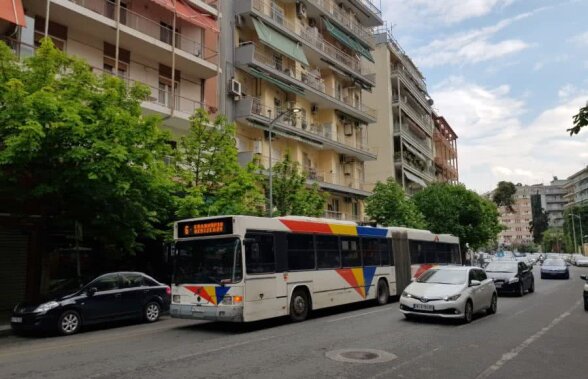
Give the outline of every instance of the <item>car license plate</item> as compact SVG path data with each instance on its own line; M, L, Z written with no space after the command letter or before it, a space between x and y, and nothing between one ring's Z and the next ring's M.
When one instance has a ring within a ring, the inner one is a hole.
M14 323L22 323L22 317L11 317L11 322Z
M434 311L434 306L429 304L414 304L413 308L416 310L430 311Z

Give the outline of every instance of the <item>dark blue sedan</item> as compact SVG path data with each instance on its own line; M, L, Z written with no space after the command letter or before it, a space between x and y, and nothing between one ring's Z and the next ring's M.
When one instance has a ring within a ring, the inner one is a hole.
M154 322L158 320L162 312L169 311L171 291L169 287L142 273L134 272L116 272L100 276L78 290L69 294L50 298L40 303L21 303L14 308L11 320L11 326L16 332L34 330L58 331L61 335L69 335L78 332L83 325L94 324L109 321L125 319L141 319L147 322Z
M570 278L569 265L563 259L559 258L554 258L550 259L546 259L541 266L541 279L552 278L559 278L568 279Z

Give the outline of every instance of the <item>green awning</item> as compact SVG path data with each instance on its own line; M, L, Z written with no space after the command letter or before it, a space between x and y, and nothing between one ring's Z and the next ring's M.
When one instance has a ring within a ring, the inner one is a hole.
M324 17L324 22L328 32L335 38L342 43L374 63L376 63L369 49L364 46L364 45L348 35L342 30L333 24Z
M265 80L275 85L285 91L291 93L295 94L299 96L304 96L304 92L297 88L272 77L268 74L251 67L250 66L249 70L252 75L263 80Z
M279 51L297 61L307 66L310 65L301 47L297 42L268 27L258 20L254 18L252 18L258 37L260 38L261 42L270 47Z

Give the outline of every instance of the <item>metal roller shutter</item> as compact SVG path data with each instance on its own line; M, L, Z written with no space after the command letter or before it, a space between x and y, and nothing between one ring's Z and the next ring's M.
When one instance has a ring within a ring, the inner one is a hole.
M11 310L15 304L25 299L26 284L28 241L28 235L19 230L13 229L8 229L0 227L0 311Z

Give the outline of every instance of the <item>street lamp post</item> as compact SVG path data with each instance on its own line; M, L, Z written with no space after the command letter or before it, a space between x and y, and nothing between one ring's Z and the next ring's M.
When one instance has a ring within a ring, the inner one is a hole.
M575 216L572 211L571 215L572 217L572 227L573 231L574 249L574 254L578 253L577 252L577 243L575 231L575 224L574 220Z
M284 111L280 113L273 119L272 119L268 125L269 133L269 217L273 217L273 176L272 163L273 165L272 158L272 131L274 124L280 120L284 116L288 114L295 114L300 112L302 110L299 108L291 108Z
M580 215L576 215L572 213L572 217L574 218L578 218L579 220L580 228L581 246L581 253L583 253L583 246L584 242L582 222L582 218ZM576 254L577 252L577 247L575 252ZM575 236L575 232L574 234L574 238L576 238Z

